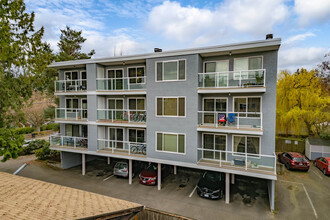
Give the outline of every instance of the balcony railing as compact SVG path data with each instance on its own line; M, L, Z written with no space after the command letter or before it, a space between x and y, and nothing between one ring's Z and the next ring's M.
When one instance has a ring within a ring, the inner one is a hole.
M85 79L82 79L78 80L59 80L55 81L55 92L74 92L87 91L87 80Z
M261 87L265 86L266 69L260 69L256 70L233 71L220 72L206 73L198 73L198 87L201 88L239 88L246 87L244 88L253 87Z
M124 78L111 78L113 79L105 78L100 78L96 79L97 81L97 91L107 91L126 90L145 90L146 88L146 77L126 77Z
M53 135L55 136L50 136L50 145L53 146L69 147L78 148L88 148L88 139L83 137L61 136L63 135Z
M97 112L97 120L105 120L110 122L119 123L145 123L146 121L146 110L122 110L104 109L98 109Z
M231 167L237 169L241 169L247 171L257 172L268 173L276 175L276 155L267 155L248 153L230 151L209 149L202 148L198 148L198 155L199 163L208 164L211 166L216 166L229 168Z
M69 108L56 108L55 115L55 119L58 120L87 120L87 109L83 109Z
M262 113L258 112L223 112L203 111L198 111L198 124L201 125L215 127L223 127L241 129L247 128L256 129L262 129Z
M102 150L107 151L110 153L124 154L131 155L139 155L143 156L146 155L146 143L136 142L120 141L116 140L98 139L98 141L97 146L98 150Z

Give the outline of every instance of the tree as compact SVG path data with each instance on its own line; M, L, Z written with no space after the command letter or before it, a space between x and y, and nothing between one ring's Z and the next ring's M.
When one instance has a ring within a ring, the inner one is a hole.
M322 63L318 65L317 72L317 76L321 79L321 83L323 91L329 95L330 95L330 51L327 55L326 53L324 57L325 58L322 62Z
M308 135L320 134L320 131L328 127L329 127L330 118L330 114L328 110L330 103L330 99L328 95L323 93L322 90L321 80L314 69L308 72L306 69L302 69L293 74L289 74L287 71L282 71L279 77L277 85L277 132L281 131L288 135L289 133L293 133L297 135L301 135L304 128L307 130Z
M12 122L16 121L17 117L22 116L21 111L24 102L30 98L35 88L38 87L40 76L46 67L50 63L52 56L50 46L46 43L42 41L44 30L43 26L39 31L34 31L34 13L29 13L25 12L25 5L23 0L0 0L0 26L1 24L0 33L0 95L0 127L9 127Z
M66 29L62 30L61 29L61 34L59 43L57 44L59 48L59 52L56 57L56 61L64 61L82 59L89 59L95 54L95 50L91 50L88 54L84 53L81 53L81 44L85 42L87 40L81 36L82 32L83 31L78 31L70 29L70 27L66 26Z
M24 141L24 135L19 134L13 129L0 128L0 156L3 156L2 162L4 162L10 159L11 158L17 158L19 154L22 150L22 145Z

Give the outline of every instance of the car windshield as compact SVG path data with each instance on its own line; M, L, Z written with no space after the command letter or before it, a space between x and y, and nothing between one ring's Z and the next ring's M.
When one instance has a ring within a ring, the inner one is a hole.
M297 157L292 159L297 162L306 162L306 160L307 159L303 158L298 157L300 158Z
M213 181L211 182L220 181L221 179L221 175L219 173L207 172L204 174L204 178L208 181Z
M148 171L156 171L157 169L158 168L154 165L149 165L147 168Z
M115 167L119 169L125 169L126 168L126 164L122 163L117 163Z

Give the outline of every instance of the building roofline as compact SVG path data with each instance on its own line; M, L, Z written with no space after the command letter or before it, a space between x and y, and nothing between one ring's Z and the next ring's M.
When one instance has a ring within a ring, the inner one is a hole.
M173 56L187 55L192 54L215 53L215 52L232 51L255 48L271 47L275 47L275 49L279 49L281 42L281 38L275 38L273 39L263 40L244 42L240 43L228 44L214 46L194 48L187 49L173 50L167 51L141 54L122 56L118 56L101 58L89 59L77 60L58 62L54 62L47 67L59 68L64 67L89 64L96 63L105 63L135 60L153 58Z

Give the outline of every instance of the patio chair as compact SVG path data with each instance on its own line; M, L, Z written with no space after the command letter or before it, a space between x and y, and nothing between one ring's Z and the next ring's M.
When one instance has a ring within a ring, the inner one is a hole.
M218 124L224 126L225 126L227 120L226 119L226 114L221 113L219 114L218 115Z
M235 113L229 113L228 116L228 120L229 124L231 124L235 123L236 119Z

